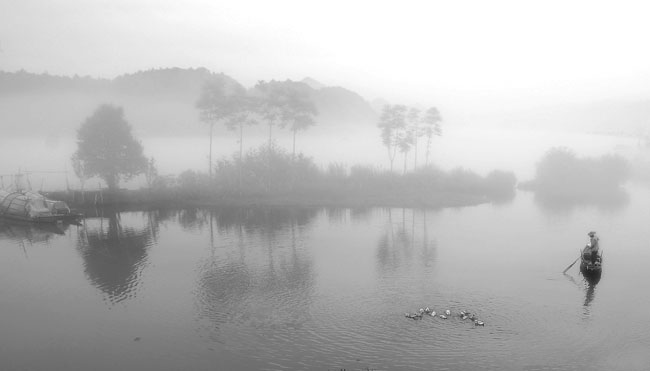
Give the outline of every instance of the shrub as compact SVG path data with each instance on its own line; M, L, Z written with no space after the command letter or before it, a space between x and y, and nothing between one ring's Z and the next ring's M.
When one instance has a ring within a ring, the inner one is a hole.
M606 155L599 158L578 158L575 153L565 148L551 148L537 165L534 186L535 190L549 194L564 195L578 195L606 193L615 190L629 178L630 171L627 161L620 156L612 155Z
M318 169L311 159L301 154L294 156L283 149L278 147L265 145L256 149L249 150L240 162L236 155L231 159L223 159L219 160L215 169L215 180L217 187L220 191L251 193L286 192L303 187L317 180L320 175Z

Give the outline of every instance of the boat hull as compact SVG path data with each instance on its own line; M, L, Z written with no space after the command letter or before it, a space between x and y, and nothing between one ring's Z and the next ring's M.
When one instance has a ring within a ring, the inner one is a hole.
M0 218L41 223L51 223L66 220L73 220L79 218L79 213L72 213L64 202L51 200L47 199L43 196L37 193L29 191L19 191L11 192L0 189Z
M599 278L602 273L602 255L599 253L597 253L593 256L591 256L583 250L583 252L581 255L581 259L580 270L583 276L590 278Z
M602 272L602 265L596 266L595 266L589 262L582 261L580 266L580 270L583 274L588 275L594 275L601 274Z
M41 223L54 223L65 219L60 216L55 215L49 216L45 216L27 217L16 215L8 214L4 214L0 216L1 218L12 220L23 221Z

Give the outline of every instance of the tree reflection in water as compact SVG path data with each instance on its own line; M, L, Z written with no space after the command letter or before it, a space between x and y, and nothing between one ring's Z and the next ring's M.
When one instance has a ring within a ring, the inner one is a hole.
M128 222L123 221L120 213L113 211L99 217L85 219L85 227L79 230L77 241L77 248L83 259L85 273L90 282L104 293L108 301L112 304L118 303L126 299L135 297L137 293L137 287L140 282L142 269L146 266L148 248L156 241L158 230L158 220L149 212L130 213Z
M373 208L365 207L348 208L338 207L327 207L323 209L325 213L330 224L346 225L350 223L351 221L356 222L367 222L373 215Z
M200 263L198 270L197 297L200 318L208 319L211 326L210 331L221 330L227 323L248 326L252 331L250 335L255 336L254 329L262 327L276 329L297 328L308 320L314 280L312 261L306 246L307 231L311 222L318 213L318 209L246 208L220 208L208 213L208 223L210 227L211 241L217 241L218 248L213 242L211 256ZM236 336L247 336L239 330Z
M586 206L593 206L600 210L610 212L621 210L628 204L630 196L624 189L616 189L605 192L605 191L596 193L592 192L588 192L578 195L561 195L542 190L535 191L534 198L536 204L544 211L551 214L567 214L577 207Z
M429 227L427 219L429 211L425 210L406 209L402 209L396 213L394 209L386 209L387 217L386 227L377 244L377 258L381 268L382 274L400 269L408 269L410 265L403 262L413 260L414 254L425 267L429 267L435 262L436 258L437 243L429 234ZM398 214L397 218L393 215Z
M0 240L8 240L16 242L22 246L26 243L33 244L48 244L51 239L64 234L71 224L67 223L38 223L18 221L4 219L0 219Z

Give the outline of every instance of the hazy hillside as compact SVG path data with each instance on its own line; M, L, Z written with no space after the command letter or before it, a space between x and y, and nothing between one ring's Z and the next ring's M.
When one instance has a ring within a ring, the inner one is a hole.
M217 75L204 68L191 69L165 68L122 75L110 80L76 76L71 77L34 74L23 71L13 73L0 71L0 119L5 135L20 136L32 136L36 133L52 136L65 136L74 135L75 131L100 103L109 103L122 106L128 121L133 125L136 136L193 136L206 134L205 125L199 121L195 103L205 82ZM357 94L342 88L326 87L311 78L297 83L314 101L319 112L318 125L374 125L377 115L368 102Z
M367 101L366 101L359 95L349 90L339 87L325 87L318 90L314 91L313 96L319 111L319 117L322 121L327 122L356 123L355 122L365 123L370 122L374 124L378 118L378 114Z

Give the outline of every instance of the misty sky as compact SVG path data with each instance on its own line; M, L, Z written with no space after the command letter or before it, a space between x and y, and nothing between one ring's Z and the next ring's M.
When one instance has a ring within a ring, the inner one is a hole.
M88 1L84 0L37 1L33 0L0 0L0 70L71 75L77 74L111 78L121 74L162 67L205 67L216 72L224 72L248 86L254 85L257 80L314 78L328 85L340 85L360 93L369 100L383 96L396 103L512 107L561 102L597 99L643 99L650 91L649 6L642 2L610 1L606 2L584 1L301 1L127 0Z

